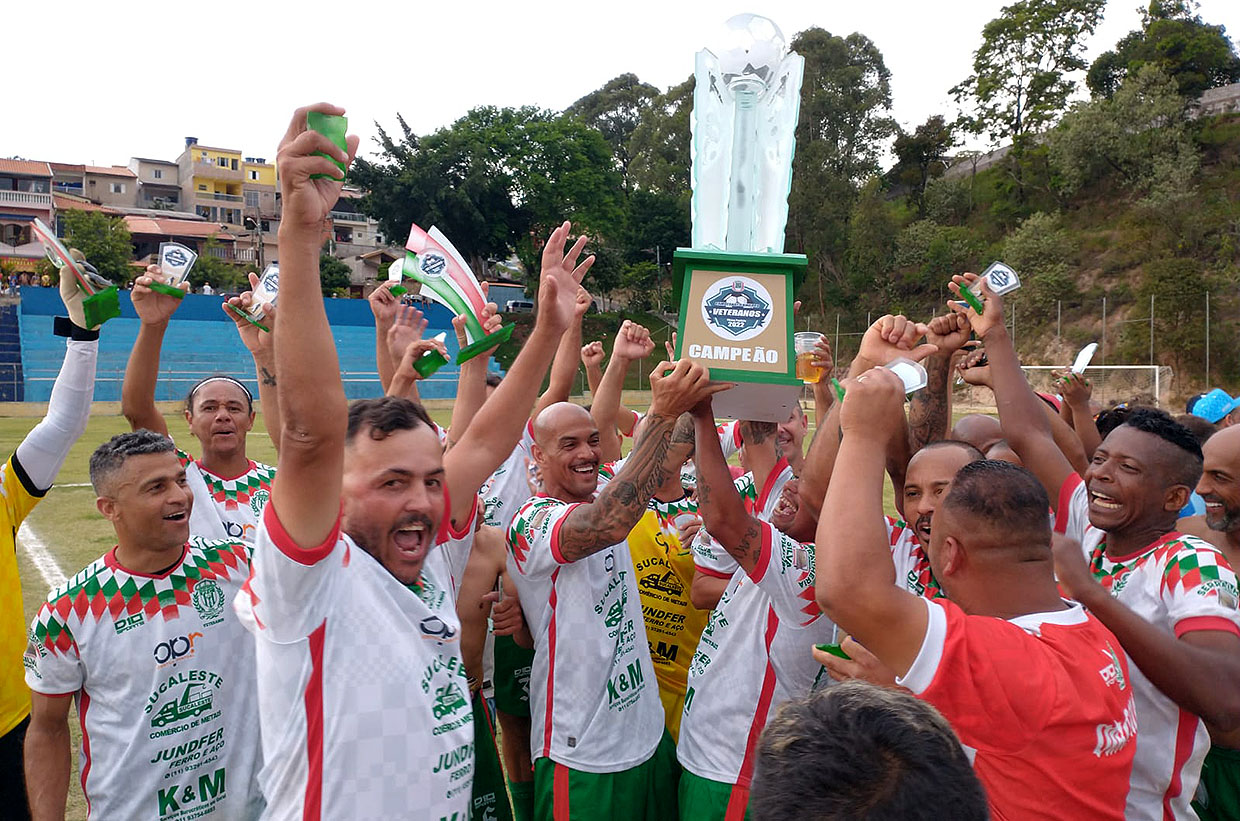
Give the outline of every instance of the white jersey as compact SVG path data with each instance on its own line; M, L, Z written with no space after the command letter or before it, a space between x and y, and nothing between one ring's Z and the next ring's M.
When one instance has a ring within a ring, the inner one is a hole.
M320 547L308 551L296 547L269 506L259 529L251 578L234 603L243 623L256 637L260 715L265 766L259 777L270 819L466 818L473 778L473 730L466 675L459 651L459 621L445 568L454 563L436 558L434 551L455 551L445 523L417 585L405 587L338 527Z
M532 422L526 425L522 437L506 460L487 480L480 492L483 502L483 524L498 528L507 533L513 518L521 505L530 498L529 470L532 461L531 448L533 440Z
M129 572L118 563L113 549L52 592L33 620L25 656L26 680L32 690L43 695L75 697L82 728L80 774L91 818L184 821L210 816L228 819L256 819L263 809L256 779L261 763L253 644L229 604L249 575L249 547L238 543L190 541L179 564L159 577Z
M759 490L752 473L747 473L734 482L749 513L762 521L769 521L786 483L794 477L793 471L785 459L780 458ZM701 529L693 542L692 547L694 552L696 569L705 575L723 579L731 579L739 568L739 564L726 551L706 530ZM721 439L727 433L721 429ZM738 424L734 429L739 431Z
M177 457L186 471L186 478L194 499L191 515L191 534L204 539L218 539L237 540L253 543L263 510L270 497L271 486L276 470L275 466L249 461L247 471L239 476L228 478L220 477L205 469L198 460L178 448Z
M812 644L832 641L833 626L814 601L814 545L798 543L763 521L761 555L752 575L738 569L713 612L690 664L678 749L679 762L691 773L713 781L749 787L758 737L776 708L785 701L808 694L819 680L828 681L824 668L812 658Z
M902 521L891 517L885 517L885 525L888 533L893 562L896 572L896 585L916 595L931 599L944 597L941 587L934 577L928 560L912 528Z
M664 715L646 638L639 591L628 544L623 542L571 563L562 556L558 540L559 526L577 505L540 495L526 502L515 517L507 538L512 567L526 620L536 643L530 683L531 745L533 759L546 758L576 770L599 773L619 772L645 762L653 755L663 733Z
M1236 576L1222 553L1202 539L1172 532L1137 553L1116 560L1105 553L1105 534L1088 523L1088 493L1080 475L1070 475L1060 490L1055 529L1081 542L1094 576L1118 600L1154 626L1178 637L1196 630L1216 630L1240 635ZM1136 703L1139 733L1125 818L1129 819L1159 821L1165 818L1196 818L1190 806L1211 741L1203 721L1174 703L1153 685L1134 662L1129 665Z

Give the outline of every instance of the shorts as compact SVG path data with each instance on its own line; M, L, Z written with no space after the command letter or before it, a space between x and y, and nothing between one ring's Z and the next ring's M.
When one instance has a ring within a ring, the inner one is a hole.
M506 787L506 782L496 743L494 719L486 699L482 698L480 690L472 693L472 704L475 741L475 764L469 818L474 819L486 819L490 821L512 821L513 816Z
M24 741L30 721L28 716L8 732L0 737L0 805L3 809L4 818L14 821L22 821L31 817L28 810L26 789L24 777L23 751Z
M677 791L680 769L670 737L665 731L656 751L648 760L630 769L613 773L593 773L574 770L544 757L535 760L535 819L543 821L674 821L678 818Z
M493 675L494 701L496 709L509 715L530 718L529 685L534 651L518 646L511 636L494 636L494 671Z
M1212 746L1204 761L1198 786L1192 806L1202 821L1240 821L1240 750Z
M749 789L741 786L707 779L684 769L679 786L680 821L741 821L748 818Z

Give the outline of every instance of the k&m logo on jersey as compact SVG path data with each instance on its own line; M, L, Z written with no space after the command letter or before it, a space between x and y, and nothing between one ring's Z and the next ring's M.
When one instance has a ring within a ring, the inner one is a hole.
M206 579L197 582L191 594L191 602L205 627L214 625L223 622L223 612L227 602L226 597L222 589L214 580Z

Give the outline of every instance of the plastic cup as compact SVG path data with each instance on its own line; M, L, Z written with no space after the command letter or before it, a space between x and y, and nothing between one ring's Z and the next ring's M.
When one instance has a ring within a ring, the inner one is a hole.
M794 335L794 349L796 356L796 377L806 384L814 384L820 382L824 374L824 369L813 365L814 351L822 337L818 332L799 332Z

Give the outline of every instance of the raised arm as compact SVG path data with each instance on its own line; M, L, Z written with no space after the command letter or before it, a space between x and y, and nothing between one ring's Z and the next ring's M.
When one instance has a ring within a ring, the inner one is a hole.
M697 472L698 510L703 520L703 527L741 566L747 573L753 570L759 562L762 545L761 523L747 511L727 466L715 424L712 405L708 399L692 408L696 445L694 461Z
M1083 449L1085 460L1092 459L1093 453L1101 445L1101 437L1094 419L1091 406L1092 388L1090 381L1080 374L1069 373L1063 374L1055 372L1062 397L1061 418L1074 430Z
M883 454L891 438L903 436L903 387L897 375L878 367L849 382L839 417L843 432L835 469L848 480L833 482L828 489L818 527L816 545L816 598L822 610L843 629L899 675L906 673L918 655L929 619L923 601L897 586L883 515Z
M582 320L592 301L591 295L579 284L575 293L573 318L568 328L561 338L552 363L548 387L538 399L531 415L535 417L544 409L555 403L568 400L579 365L579 357L582 335Z
M591 403L591 414L599 431L601 459L605 462L618 460L621 456L621 444L617 428L617 421L620 410L623 384L631 363L650 355L654 346L647 329L629 320L625 320L616 336L610 361Z
M392 367L390 383L385 386L385 395L405 397L415 402L421 402L414 378L403 379L399 390L395 389L396 374L400 371L402 362L406 357L412 343L421 341L429 323L420 310L408 305L400 305L397 310L393 319L389 325L385 341L388 359ZM381 358L377 355L377 362Z
M496 349L492 348L479 354L461 365L458 372L458 387L448 434L448 447L453 447L459 442L486 398L486 382L490 357ZM502 321L496 312L497 308L493 303L487 303L482 320L484 331L488 334L498 331L502 325ZM464 317L453 317L452 324L461 348L467 344Z
M389 291L394 283L383 282L371 292L367 299L375 319L376 349L376 368L381 385L386 395L395 371L396 363L391 354L388 336L400 307L400 301Z
M990 379L1005 439L1027 468L1035 474L1046 490L1053 506L1057 506L1060 489L1068 476L1076 471L1057 446L1045 408L1045 403L1036 396L1021 370L1019 360L1004 325L1002 299L991 292L987 283L982 282L984 312L979 315L974 309L956 302L948 303L954 311L965 314L973 330L983 341L990 370ZM949 288L956 294L977 281L977 275L954 276Z
M242 343L250 353L254 361L259 393L260 404L267 433L278 453L281 443L282 429L277 386L274 346L275 342L277 310L274 304L266 306L264 323L270 328L269 332L262 331L232 310L227 310L227 304L242 311L248 310L252 303L253 291L259 280L259 274L250 271L249 276L251 290L229 299L222 308L235 325Z
M592 504L578 505L561 521L559 539L560 552L567 561L576 561L622 541L645 512L649 501L660 487L679 470L693 445L693 429L691 421L681 415L704 399L731 386L726 383L710 383L709 370L686 359L675 363L661 362L651 374L652 402L635 445L618 474L606 486Z
M133 430L144 429L167 435L167 424L155 405L155 390L158 378L162 341L172 315L183 300L153 290L148 286L153 282L166 282L158 265L147 266L146 272L135 280L131 295L132 304L140 320L139 330L127 364L122 390L121 410ZM189 285L185 281L180 287L187 290Z
M27 489L32 492L45 491L51 487L71 448L84 431L88 421L95 382L98 348L98 329L87 329L81 305L82 295L72 277L65 276L60 283L60 292L69 314L69 326L59 332L68 334L65 356L51 392L46 415L26 436L16 449L14 460L31 484Z
M277 387L284 426L277 473L272 490L272 502L290 539L302 549L319 547L335 529L340 513L343 461L348 410L336 351L319 284L319 253L330 210L339 196L343 183L335 179L339 168L328 156L348 165L357 151L358 137L348 136L348 153L342 152L326 136L307 129L306 117L309 110L340 116L344 110L324 103L296 110L279 148L277 161L282 192L283 214L279 230L281 274L281 338L275 353Z
M911 438L910 449L915 452L927 444L946 438L951 425L951 364L953 356L969 339L972 330L963 314L949 313L932 319L927 326L927 342L936 346L938 350L924 361L927 374L927 384L924 389L913 394L909 400L908 423Z
M478 412L456 446L445 455L445 466L454 522L469 514L480 486L509 456L522 434L538 395L538 388L563 335L567 332L575 317L578 285L593 263L593 255L577 263L586 241L584 234L565 252L570 223L566 222L554 231L543 250L538 312L534 328L506 377ZM575 346L572 351L574 365L578 351Z
M815 345L814 352L815 358L810 363L823 370L822 378L816 383L811 383L811 392L813 396L815 416L815 428L821 428L825 423L827 415L836 400L833 387L830 380L834 370L833 352L829 343L824 335L820 335L819 342Z

